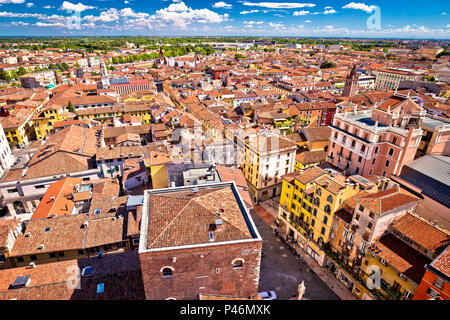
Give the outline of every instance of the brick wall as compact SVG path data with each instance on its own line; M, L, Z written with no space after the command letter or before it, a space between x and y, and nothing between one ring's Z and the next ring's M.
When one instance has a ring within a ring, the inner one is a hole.
M140 260L146 297L150 300L159 300L169 298L192 300L198 299L200 293L247 297L257 294L260 270L261 249L262 241L255 242L192 248L155 252L140 253ZM239 258L244 260L243 266L240 270L233 268L232 261ZM173 268L172 277L163 277L162 270L165 266Z

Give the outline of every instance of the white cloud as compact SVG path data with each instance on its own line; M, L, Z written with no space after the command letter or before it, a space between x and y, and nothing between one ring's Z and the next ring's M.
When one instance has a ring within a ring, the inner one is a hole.
M244 24L252 25L254 24L259 25L265 23L262 21L244 21Z
M25 2L25 0L0 0L0 4L21 4Z
M227 14L220 15L217 13L208 9L193 9L186 6L184 2L180 2L178 3L172 3L169 7L158 10L151 18L152 20L166 22L183 29L190 23L219 23L228 20L229 15Z
M306 20L305 23L311 23L311 20Z
M30 8L34 6L34 5L35 4L30 2L26 4L26 7Z
M448 14L445 12L440 13L443 15L444 15Z
M327 9L332 9L332 7L331 6L327 6L323 8L326 10Z
M324 11L323 14L325 15L329 14L333 14L337 12L336 10L332 9L328 9Z
M217 8L226 8L228 9L232 7L232 5L230 4L228 4L222 1L218 2L216 2L216 3L212 5L212 7Z
M377 7L374 5L367 5L364 3L358 3L352 2L342 7L344 9L353 9L362 10L368 13L370 13Z
M314 7L317 5L310 3L291 3L286 2L282 3L272 2L257 2L259 3L245 1L244 0L243 5L248 6L255 6L268 8L275 9L292 9L308 7Z
M16 25L26 26L30 24L30 23L19 21L18 22L14 21L10 23L12 24L10 25L13 25L18 26Z
M49 9L56 8L53 6L47 5L42 8Z
M65 27L68 25L59 22L55 23L48 23L38 22L34 24L33 25L33 26L44 27Z
M306 10L302 10L300 11L294 11L293 14L295 16L302 16L306 15L310 13L311 12Z
M79 2L78 4L74 4L70 2L66 1L64 1L60 9L61 10L69 10L77 12L82 12L86 10L93 9L96 7L85 5Z
M248 11L241 11L240 14L244 15L246 14L257 13L260 11L258 10L252 10Z

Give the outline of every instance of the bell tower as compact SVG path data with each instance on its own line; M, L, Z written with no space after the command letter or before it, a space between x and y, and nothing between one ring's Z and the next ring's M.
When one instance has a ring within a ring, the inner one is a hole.
M352 97L356 94L357 86L358 79L357 66L355 63L350 73L346 79L345 84L343 95L344 96L348 97Z

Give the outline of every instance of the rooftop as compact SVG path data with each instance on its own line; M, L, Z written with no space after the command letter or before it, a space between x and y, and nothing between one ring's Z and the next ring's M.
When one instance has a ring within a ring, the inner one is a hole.
M142 223L140 247L140 251L172 248L176 247L195 246L249 240L261 240L259 235L234 183L214 183L198 186L180 187L152 190L146 190L142 216Z

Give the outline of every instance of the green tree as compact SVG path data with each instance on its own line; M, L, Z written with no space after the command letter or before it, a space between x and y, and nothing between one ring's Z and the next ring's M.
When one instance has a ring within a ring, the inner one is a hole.
M3 69L0 73L0 79L1 79L7 82L10 82L12 79L11 75L6 71L4 70Z
M74 113L75 113L75 109L72 103L70 102L72 101L69 101L68 106L68 111Z

